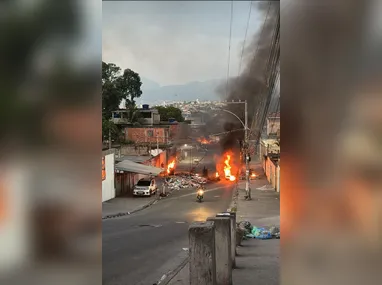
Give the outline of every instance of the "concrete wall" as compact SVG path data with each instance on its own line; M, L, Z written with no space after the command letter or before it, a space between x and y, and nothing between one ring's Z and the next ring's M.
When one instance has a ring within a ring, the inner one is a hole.
M121 147L121 155L127 155L125 156L134 155L149 155L149 148L146 146L125 145L124 145L122 146Z
M134 185L142 178L146 178L149 176L145 175L138 174L132 173L119 173L121 174L116 174L116 196L132 196L133 190Z
M172 124L174 125L170 125L169 128L169 139L171 139L175 138L178 132L179 126L179 124Z
M135 174L131 173L116 173L115 179L116 195L117 197L120 196L132 194L132 190L134 185L135 185Z
M153 124L159 124L160 122L160 117L159 113L152 113L153 119Z
M275 139L262 139L260 143L260 148L262 155L266 155L269 153L280 153L280 146L277 145L277 140Z
M274 134L278 133L280 129L280 118L268 118L267 121L267 135Z
M164 151L160 153L160 154L156 156L151 159L151 164L149 165L160 168L162 163L163 163L165 167L167 164L167 152L165 149Z
M130 141L137 143L149 143L156 144L158 140L159 144L167 143L168 133L168 128L139 128L127 127L125 130L125 140Z
M268 181L277 192L280 192L280 166L276 166L274 162L268 157L266 158L268 159L263 160L262 165L263 163L263 169L267 178Z
M103 156L105 160L105 168L106 176L104 180L102 180L102 202L115 198L116 194L115 185L115 157L114 150L103 151Z
M280 166L278 166L276 170L276 191L279 192L280 192Z

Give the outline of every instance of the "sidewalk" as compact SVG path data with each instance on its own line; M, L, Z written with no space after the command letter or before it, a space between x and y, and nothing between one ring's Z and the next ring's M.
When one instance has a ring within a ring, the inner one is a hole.
M129 196L121 197L117 197L108 201L102 203L102 219L103 219L130 214L145 208L149 206L159 199L159 195L153 195L150 197L133 197Z
M233 272L233 284L237 285L242 284L273 285L279 285L279 272L280 240L276 239L266 240L250 239L242 241L242 246L237 248L236 268ZM250 184L252 200L248 201L244 200L245 192L245 182L239 182L239 196L237 202L237 222L244 221L248 221L254 226L259 227L280 226L280 194L272 190L258 190L258 188L267 189L271 188L264 174L260 164L252 166L255 173L261 175L258 180L252 180Z
M236 267L233 271L233 285L240 285L253 284L260 285L279 285L279 273L280 239L265 240L251 239L242 241L242 246L237 248ZM254 169L255 173L260 175L258 180L252 180L250 186L252 190L251 192L252 200L248 201L244 201L245 191L245 181L239 182L239 195L236 203L237 211L237 222L244 221L248 221L253 225L257 227L265 226L280 225L280 205L279 194L273 190L258 190L257 188L269 188L271 187L262 187L269 184L264 175L260 164L250 166ZM189 263L167 284L172 285L189 285Z

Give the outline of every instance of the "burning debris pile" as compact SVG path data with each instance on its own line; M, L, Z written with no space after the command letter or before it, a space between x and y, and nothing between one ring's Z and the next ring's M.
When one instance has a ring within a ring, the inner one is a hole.
M200 185L200 184L204 184L207 183L207 179L199 176L199 175L179 174L176 175L171 177L169 177L166 179L170 189L173 190L179 190L185 188L196 187Z
M232 181L232 182L237 180L236 176L232 173L235 173L235 170L232 168L235 167L235 166L233 162L233 154L232 152L228 152L223 155L223 157L218 160L216 167L217 171L215 175L216 178L220 178L220 173L224 174L224 178L227 180Z
M212 143L212 142L211 140L204 137L200 137L202 138L198 138L198 142L202 144L203 145L207 145Z
M230 164L231 157L228 153L227 156L227 157L225 161L223 162L225 163L224 167L224 171L226 179L229 179L231 181L235 181L236 179L236 177L235 176L231 174L231 170L232 168Z
M167 166L167 169L165 174L167 183L169 188L172 190L179 190L183 188L196 187L201 184L203 184L207 183L207 179L199 176L200 175L196 174L191 175L188 173L182 174L184 173L175 173L176 163L176 159L172 159Z
M175 159L173 160L168 164L167 169L167 174L170 175L174 175L175 167Z

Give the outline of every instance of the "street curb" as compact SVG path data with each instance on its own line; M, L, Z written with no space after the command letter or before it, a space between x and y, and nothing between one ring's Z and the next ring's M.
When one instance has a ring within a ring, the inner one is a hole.
M157 202L163 198L161 197L160 197L153 200L146 204L132 211L128 212L123 212L115 214L113 214L102 217L102 220L110 219L125 216L130 215L140 211L149 207ZM167 196L169 196L172 192L174 190L170 190L172 191L169 191Z
M189 261L189 257L186 257L176 268L163 276L161 280L154 284L156 285L160 285L158 284L165 285L169 284L183 268L187 265Z
M104 220L119 217L130 215L132 214L140 211L151 206L153 204L160 200L158 197L157 199L153 200L146 204L130 212L123 212L115 214L113 214L102 217L102 220Z
M232 212L233 209L235 213L237 210L237 202L239 194L239 188L237 184L236 183L235 189L233 191L232 196L232 200L230 204L228 210L227 208L227 212Z

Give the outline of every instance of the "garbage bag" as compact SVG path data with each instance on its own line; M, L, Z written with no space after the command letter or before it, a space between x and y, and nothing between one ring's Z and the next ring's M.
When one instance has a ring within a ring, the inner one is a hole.
M270 231L271 235L274 237L280 236L280 229L278 227L274 226L272 226L269 231Z
M254 231L253 235L254 233L255 238L260 239L271 239L272 237L272 235L269 230L267 230L264 228L258 228Z
M253 234L246 234L246 236L244 237L251 238L255 238L255 235Z
M258 239L272 239L272 236L270 232L268 231L264 231L262 232L257 236L255 237Z
M240 246L242 241L245 237L245 230L241 229L242 228L237 228L236 231L236 246Z
M246 234L248 234L252 233L252 226L250 222L246 221L241 221L243 222L239 222L238 227L243 230L244 230Z
M255 237L256 237L260 235L263 230L266 230L263 228L254 228L252 232L253 235L254 233Z

